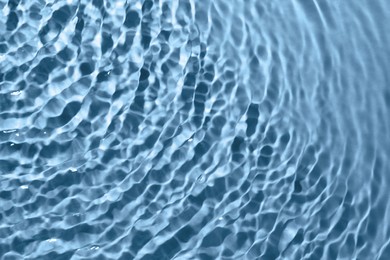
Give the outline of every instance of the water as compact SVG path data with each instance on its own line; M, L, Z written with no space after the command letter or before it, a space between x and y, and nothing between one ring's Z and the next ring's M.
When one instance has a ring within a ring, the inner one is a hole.
M390 2L385 0L333 1L306 0L282 1L165 0L155 1L110 1L96 0L38 1L0 0L0 259L286 259L390 259L390 236L388 191L390 183L390 120L390 54L389 47Z

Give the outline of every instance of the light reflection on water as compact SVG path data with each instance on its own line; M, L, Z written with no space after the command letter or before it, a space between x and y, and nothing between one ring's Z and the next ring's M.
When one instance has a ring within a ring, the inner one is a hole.
M390 4L386 0L349 2L341 1L231 1L209 0L151 1L13 1L0 1L0 206L0 255L5 259L390 259L387 190L389 183L390 126L388 116L390 107L389 52L390 40L385 25L390 23Z

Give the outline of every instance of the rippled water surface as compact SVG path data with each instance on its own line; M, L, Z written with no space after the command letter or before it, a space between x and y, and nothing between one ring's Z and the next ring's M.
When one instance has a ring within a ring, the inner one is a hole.
M282 1L254 0L66 0L0 0L0 259L175 259L179 260L252 259L390 259L390 26L390 0L290 0Z

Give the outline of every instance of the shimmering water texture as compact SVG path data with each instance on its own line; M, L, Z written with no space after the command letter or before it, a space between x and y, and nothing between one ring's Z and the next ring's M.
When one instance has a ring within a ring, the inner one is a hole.
M325 1L313 0L262 1L258 0L145 0L141 1L109 0L0 0L0 259L175 259L180 260L253 259L339 259L390 260L390 72L390 0Z

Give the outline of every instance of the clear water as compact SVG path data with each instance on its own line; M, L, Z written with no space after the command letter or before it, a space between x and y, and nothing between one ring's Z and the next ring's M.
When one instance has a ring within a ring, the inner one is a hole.
M91 0L44 1L40 0L0 0L0 259L286 259L390 259L390 221L390 118L390 0L331 1L309 0L276 1L174 0L115 1Z

